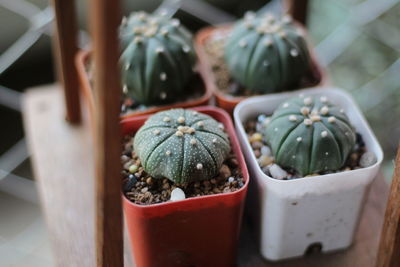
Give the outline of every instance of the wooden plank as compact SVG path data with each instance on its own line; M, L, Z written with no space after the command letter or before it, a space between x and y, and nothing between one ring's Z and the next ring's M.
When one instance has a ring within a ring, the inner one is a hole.
M91 0L89 5L90 25L93 42L94 78L95 105L97 109L95 113L95 151L96 181L95 185L96 209L96 250L97 266L123 266L122 214L121 191L121 164L120 160L121 150L120 125L119 121L121 92L109 89L121 88L118 63L119 53L118 27L121 19L120 8L120 1L98 0Z
M75 0L51 0L53 5L56 17L53 51L55 55L56 66L58 77L63 85L64 89L66 113L66 119L73 124L79 123L81 119L80 114L78 79L77 72L74 63L74 58L77 51L77 31L75 9Z
M288 13L297 21L305 25L307 24L307 14L308 4L308 0L284 0L285 10Z
M58 266L95 266L94 207L94 170L89 166L94 166L93 145L87 120L82 126L76 127L66 124L62 119L62 92L60 88L48 87L28 91L24 98L24 119L29 148L32 153L32 160L43 209L45 214ZM325 266L330 267L357 266L370 267L374 266L379 240L379 234L382 224L388 192L388 187L383 176L379 176L372 184L355 238L355 243L348 250L326 255L311 255L307 257L278 263L266 262L258 253L256 243L251 231L251 227L245 219L240 238L237 263L237 267L272 267L279 266L286 267L299 266L316 267ZM125 266L132 266L130 251L125 241Z
M394 267L400 265L400 147L399 147L397 155L394 173L390 191L390 194L386 210L384 223L382 232L381 237L376 265L378 267Z

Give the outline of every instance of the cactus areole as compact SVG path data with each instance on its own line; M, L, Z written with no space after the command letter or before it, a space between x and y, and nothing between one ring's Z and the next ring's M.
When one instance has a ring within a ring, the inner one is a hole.
M356 134L343 109L330 103L326 96L317 97L305 96L300 95L299 97L292 98L281 104L275 111L266 127L264 136L267 142L270 146L275 157L276 162L281 166L297 171L301 175L305 175L323 172L334 171L343 167L349 154L355 146Z
M199 180L210 179L216 176L224 161L230 151L230 143L228 137L223 130L223 125L219 123L211 117L193 110L177 109L160 112L152 115L138 131L135 135L134 140L134 149L142 163L144 170L154 178L167 178L178 184L184 184L190 182Z
M143 12L131 13L128 18L124 18L120 27L120 37L122 52L120 59L123 92L141 104L150 105L174 101L177 95L181 94L193 74L193 69L196 59L192 44L192 36L180 23L178 19L171 19L161 15L150 15Z
M236 24L226 44L225 51L225 58L230 72L234 79L247 89L255 93L263 94L292 89L298 85L302 79L310 73L311 67L311 61L306 41L303 36L303 32L293 23L291 17L287 15L279 19L270 14L256 16L253 12L248 12L245 17Z

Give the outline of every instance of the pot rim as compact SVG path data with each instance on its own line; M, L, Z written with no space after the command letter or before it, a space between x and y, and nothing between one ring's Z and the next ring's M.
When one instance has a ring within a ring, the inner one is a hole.
M211 88L206 86L206 82L202 76L199 71L199 76L202 81L204 89L204 93L198 98L180 102L172 103L160 106L156 106L128 114L120 115L121 120L129 118L148 114L152 114L160 111L169 109L174 108L188 108L200 105L204 105L208 103L211 98L213 94ZM75 57L75 65L78 73L80 89L84 96L89 107L90 113L94 114L95 110L94 97L93 90L88 78L88 74L86 70L86 65L89 60L91 56L92 50L82 50L84 49L78 51ZM199 68L199 64L198 62L196 68Z
M221 193L210 195L195 197L187 198L183 200L175 201L172 202L170 201L148 205L142 205L136 204L130 201L121 190L124 203L133 206L137 209L141 209L144 210L148 209L152 209L156 207L180 206L186 204L190 204L207 199L210 200L215 199L232 197L246 192L242 192L247 190L249 182L249 175L247 167L234 126L232 120L229 116L226 111L220 108L212 106L200 106L198 107L186 108L200 112L212 112L218 113L222 116L224 121L220 121L218 122L223 123L227 130L227 133L230 139L231 144L231 148L236 147L236 152L234 152L235 156L237 157L238 163L243 175L244 183L242 187L238 190L233 192L225 193ZM139 121L143 121L153 114L142 115L124 119L119 123L122 125L129 122ZM212 117L212 115L206 114Z
M351 104L352 108L347 111L347 113L354 113L359 119L361 126L357 128L364 128L365 132L371 139L371 144L375 149L368 146L366 150L374 152L377 158L377 162L370 166L363 168L352 170L320 175L309 177L302 177L297 179L283 180L276 179L264 173L256 160L254 153L250 153L251 157L247 162L252 165L256 166L257 174L267 178L265 182L272 182L278 184L300 183L312 179L317 181L323 179L331 179L338 175L347 174L356 174L364 172L370 172L379 167L383 160L384 155L381 147L376 137L363 115L360 109L349 94L342 89L335 87L317 87L313 88L307 88L300 90L260 96L251 97L239 103L234 110L234 118L237 134L243 136L247 137L241 118L241 114L247 107L258 103L276 101L280 103L285 100L277 100L282 97L286 99L301 94L321 95L327 92L331 94L335 94L341 97ZM251 149L250 143L248 141L242 145L247 147L247 149ZM279 98L274 100L270 98Z
M209 61L207 58L208 56L204 49L204 42L217 31L225 32L230 30L235 23L225 23L219 25L213 26L209 26L202 29L196 33L194 45L196 51L199 57L200 67L200 71L203 76L208 77L208 79L203 78L206 82L206 86L210 86L214 95L221 101L227 102L232 105L236 105L243 100L254 96L236 96L225 94L218 89L215 82L215 76L211 70ZM301 87L294 90L299 90L304 88L315 87L329 84L326 72L319 62L316 53L309 36L307 31L301 23L294 21L295 24L300 28L304 35L310 52L310 56L312 63L313 71L317 77L318 81L316 81L314 85L309 85L306 87Z

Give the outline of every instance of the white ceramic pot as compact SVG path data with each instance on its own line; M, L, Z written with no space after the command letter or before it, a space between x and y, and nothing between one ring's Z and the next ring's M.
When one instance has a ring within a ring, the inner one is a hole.
M376 175L383 158L382 150L361 112L348 93L336 88L313 88L293 92L253 97L243 101L237 105L234 111L234 118L238 135L251 177L248 206L258 233L261 255L270 261L302 256L312 244L321 244L323 252L343 249L351 245L368 187ZM282 101L299 94L327 96L330 101L341 106L345 111L357 132L361 134L368 150L374 152L378 161L372 166L355 170L291 180L278 180L270 177L263 173L257 162L243 126L244 122L261 114L272 114Z

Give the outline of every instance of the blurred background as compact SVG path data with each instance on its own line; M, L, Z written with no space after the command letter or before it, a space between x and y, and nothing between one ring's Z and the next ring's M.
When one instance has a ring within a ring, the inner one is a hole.
M0 266L53 266L53 262L43 216L41 212L23 130L20 98L25 89L33 86L55 82L54 68L51 48L54 16L47 0L0 0L0 126ZM400 0L309 0L308 17L308 28L320 61L326 68L334 85L345 89L353 95L377 136L385 152L385 160L382 170L389 184L393 171L393 162L400 134ZM263 9L276 12L282 9L281 1L239 0L168 0L164 1L148 0L125 0L123 14L136 10L144 10L151 12L160 7L169 8L186 26L195 31L204 26L234 20L243 15L245 11ZM76 0L81 31L80 41L82 48L89 43L85 17L88 1Z

